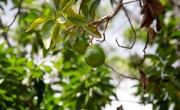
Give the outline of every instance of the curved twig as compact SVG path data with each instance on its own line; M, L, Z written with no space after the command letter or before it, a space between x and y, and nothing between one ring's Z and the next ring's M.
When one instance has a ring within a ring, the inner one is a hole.
M8 33L6 32L2 32L2 37L3 35L4 40L6 40L8 46L11 47L11 45L8 38ZM0 20L0 29L4 29L5 28L3 24L1 18Z
M94 44L92 42L95 37L93 35L92 37L88 43L89 45Z
M126 78L134 80L136 80L140 81L140 79L133 77L127 76L121 73L120 73L112 67L110 65L106 64L104 65L109 68L114 72L123 77Z
M133 31L135 37L134 38L133 44L129 47L123 46L121 46L118 42L117 38L116 37L116 42L119 47L128 49L132 49L136 41L137 35L131 21L129 16L124 6L122 6L123 9L127 17L130 24L131 28Z
M128 4L134 2L140 1L141 0L136 0L130 1L123 3L122 4L123 0L119 0L117 3L117 5L113 12L103 17L98 20L90 22L89 24L94 24L94 25L99 23L99 22L103 23L107 21L108 20L112 19L119 11L123 5L124 4Z
M106 40L106 35L105 34L109 21L108 19L105 25L105 27L103 31L103 39L102 40L98 40L96 41L103 42Z
M19 7L18 5L18 10L13 20L10 24L5 27L8 27L8 29L11 25L12 27L12 25L15 21L20 12L21 8L21 5L23 0L20 0Z

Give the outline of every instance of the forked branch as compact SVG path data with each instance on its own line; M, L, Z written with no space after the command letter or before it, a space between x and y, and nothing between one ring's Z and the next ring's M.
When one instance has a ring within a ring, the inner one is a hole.
M113 12L103 17L96 21L90 22L89 24L97 25L96 24L107 22L106 21L111 19L118 13L121 8L123 4L123 2L122 4L123 0L119 0L117 3L117 5Z
M99 23L103 23L107 21L112 19L119 11L123 5L124 4L128 4L133 2L142 1L140 0L134 0L123 3L123 0L118 0L117 3L117 5L113 12L103 17L98 20L90 22L89 24L94 24L95 25Z

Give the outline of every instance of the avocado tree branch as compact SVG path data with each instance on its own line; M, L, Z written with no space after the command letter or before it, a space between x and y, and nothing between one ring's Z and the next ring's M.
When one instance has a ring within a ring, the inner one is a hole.
M138 78L127 76L119 72L111 66L107 64L104 65L109 68L114 72L123 77L129 79L136 80L140 81L140 79Z
M12 25L15 21L20 12L21 8L21 5L23 0L20 0L20 3L19 4L17 13L16 13L14 18L12 22L7 26L9 29L10 25L11 27Z
M103 31L103 39L102 40L98 40L96 41L103 42L106 40L106 36L105 33L108 26L109 20L108 20L105 25L105 27Z
M5 26L3 24L1 18L0 21L0 27L2 30L6 28L9 29L10 26L12 26L20 12L21 6L23 0L20 0L20 3L19 4L17 14L16 12L15 16L13 20L9 25ZM11 45L8 39L8 33L4 31L2 34L2 35L6 41L8 46L11 47Z
M7 32L3 31L2 34L2 35L4 39L5 40L6 40L8 46L11 47L11 45L8 39L8 35ZM1 18L0 21L0 29L4 30L3 29L5 28L3 24Z
M117 5L113 12L103 17L96 21L91 22L88 24L92 24L95 25L101 23L103 23L111 19L118 13L121 8L123 4L123 2L122 4L123 0L119 0L117 3Z
M132 30L134 34L134 39L133 44L129 47L121 46L118 42L116 37L116 41L119 47L120 47L128 49L132 49L136 41L137 35L135 31L135 29L134 29L129 16L124 6L122 6L123 9L127 17L130 24Z
M90 22L89 24L97 25L95 24L97 24L106 22L112 19L119 11L123 5L124 4L128 4L133 2L142 1L140 0L134 0L123 3L123 0L118 0L117 3L117 5L115 9L109 14L95 21Z

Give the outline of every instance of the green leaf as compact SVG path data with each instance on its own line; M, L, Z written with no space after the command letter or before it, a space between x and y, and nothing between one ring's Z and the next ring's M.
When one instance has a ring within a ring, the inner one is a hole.
M170 36L170 38L178 38L180 35L180 31L176 31L172 32L172 34Z
M89 94L87 93L86 95L84 104L87 105L90 98Z
M77 14L72 14L74 15L69 15L68 18L69 21L78 26L83 26L87 25L88 22L86 21L85 17L82 16Z
M34 20L26 31L27 32L35 28L44 22L45 22L50 19L52 18L49 16L45 16L47 17L41 17Z
M92 25L88 25L90 26L86 26L82 28L89 34L95 37L96 38L102 38L101 34L100 33L97 29L98 28L96 28Z
M68 21L67 20L63 15L62 17L60 17L57 19L58 23L63 24L64 24Z
M49 48L47 50L44 45L42 50L43 52L43 54L44 59L50 52L52 50L56 47L56 43L51 43Z
M50 51L50 49L45 49L44 45L42 50L43 54L44 59L48 54Z
M0 89L0 93L1 95L7 93L7 91L2 89Z
M89 12L90 16L94 16L95 12L101 1L102 0L95 0L91 6Z
M52 28L52 41L56 42L57 40L58 42L58 38L60 33L60 27L59 23L55 23Z
M90 4L87 4L91 1L87 0L84 0L81 2L80 9L85 17L88 18L89 14L89 6L88 5Z
M148 54L147 53L146 58L151 58L149 59L160 61L160 58L156 55L150 54Z
M42 28L42 41L44 45L45 49L49 49L51 43L52 33L52 28L54 24L54 21L52 20L50 20L46 22L45 23Z
M72 9L68 9L68 14L67 12L68 16L67 14L67 19L72 23L78 26L84 26L88 24L87 19L86 21L85 17L75 13Z
M68 8L72 6L74 4L75 0L60 0L60 7L62 12L66 12Z

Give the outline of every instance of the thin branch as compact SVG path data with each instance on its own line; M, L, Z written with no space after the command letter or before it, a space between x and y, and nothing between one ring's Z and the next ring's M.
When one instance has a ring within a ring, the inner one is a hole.
M7 32L3 32L2 35L4 38L4 40L6 40L8 46L11 47L11 45L8 39L8 35ZM5 28L3 25L1 18L0 20L0 28L3 29Z
M117 3L117 6L116 7L113 11L113 12L103 17L96 21L91 22L88 24L98 24L99 22L103 23L107 21L107 20L111 20L119 11L123 5L124 4L128 4L134 2L141 1L139 0L135 0L123 3L122 4L123 0L119 0Z
M0 18L0 27L1 29L5 29L5 28L9 29L10 25L11 27L12 25L15 21L20 12L21 8L21 5L23 0L21 0L18 7L18 10L13 20L9 25L5 26L3 24ZM11 45L8 39L8 35L7 32L3 32L2 34L4 38L7 42L8 46L11 47Z
M96 21L91 22L88 24L95 24L93 25L100 23L100 22L103 23L107 21L108 20L112 19L119 11L123 4L122 1L124 0L119 0L116 7L112 13L103 17Z
M123 100L119 99L121 100L111 100L114 101L120 101L127 102L140 104L145 104L143 102L135 101L127 100Z
M112 70L112 71L125 78L129 79L136 80L140 81L140 79L128 76L124 75L125 74L120 73L111 66L107 64L104 65L106 66Z
M93 35L92 37L88 43L90 45L94 44L92 42L95 37Z
M142 0L134 0L130 1L122 3L123 5L135 2L139 1L140 2Z
M23 0L21 0L18 7L18 10L13 20L7 27L9 28L11 25L12 27L12 25L15 21L20 12L21 8L21 5Z
M136 101L127 100L123 100L119 99L121 100L111 100L114 101L120 101L133 103L142 104L144 105L145 103L144 102ZM149 104L153 104L153 102L149 101L151 102L146 103Z
M98 40L96 41L103 42L106 40L106 35L105 34L109 21L110 20L108 20L105 25L105 27L103 33L103 40Z
M133 31L135 37L134 38L133 44L129 47L121 46L118 42L116 37L116 41L119 47L125 48L128 49L132 49L136 41L137 36L134 28L132 24L129 16L124 6L122 6L123 9L127 17L130 24L131 28Z
M138 66L142 65L146 58L146 50L149 40L149 33L147 33L147 37L145 46L143 50L144 56L142 60L138 65Z

